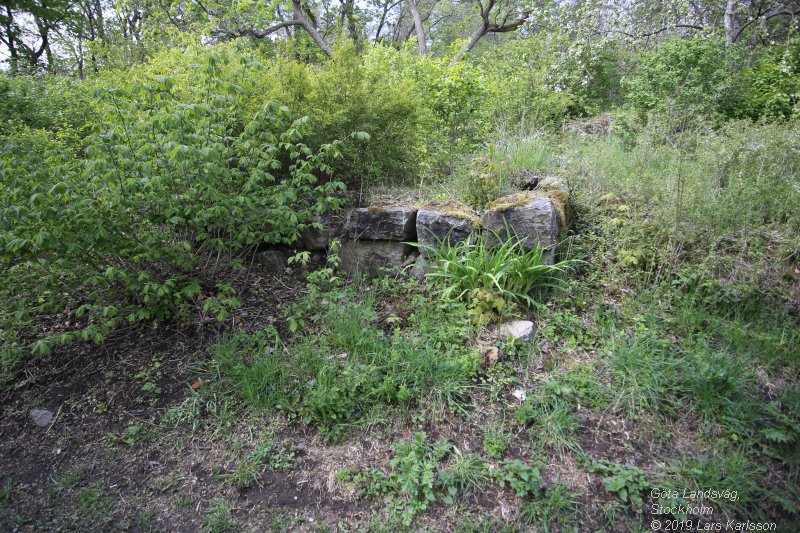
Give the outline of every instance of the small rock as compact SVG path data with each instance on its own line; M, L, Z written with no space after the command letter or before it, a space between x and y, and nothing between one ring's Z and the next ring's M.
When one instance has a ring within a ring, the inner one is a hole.
M521 402L525 402L527 398L527 392L522 389L517 389L512 392L512 396Z
M54 414L50 410L34 409L30 411L30 416L36 426L41 427L45 427L49 425L53 419Z
M410 275L415 278L419 280L423 280L428 272L433 268L433 264L425 255L419 255L410 271Z
M521 188L524 190L531 191L537 189L539 184L540 178L538 175L531 175L522 183Z
M418 259L420 255L419 251L413 250L404 261L401 266L403 268L409 267L415 264Z
M504 339L511 337L522 342L527 342L532 339L536 332L536 328L533 322L525 320L517 320L509 323L500 325L497 330L500 338Z
M288 254L281 250L272 249L274 250L267 250L262 252L257 255L256 260L265 267L266 270L272 272L279 272L288 267Z
M483 365L488 367L495 365L498 361L500 357L500 350L495 346L484 348L481 354L482 358Z

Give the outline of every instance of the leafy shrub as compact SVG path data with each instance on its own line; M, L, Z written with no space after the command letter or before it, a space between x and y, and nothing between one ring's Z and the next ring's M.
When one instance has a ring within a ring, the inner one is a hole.
M569 116L588 114L598 110L595 98L605 99L612 91L618 80L613 52L609 50L597 52L576 49L570 36L559 32L550 31L537 33L524 39L509 40L497 49L481 58L481 63L498 95L494 112L502 125L526 132L533 131L541 127L560 124Z
M543 494L545 484L538 467L533 467L525 463L518 459L501 461L500 468L493 471L492 475L501 487L509 487L518 497L536 497Z
M768 47L751 68L746 69L741 75L737 85L738 106L733 111L735 116L748 117L752 119L767 118L788 119L800 117L800 40L794 39L784 45Z
M394 447L394 455L390 462L391 470L388 474L376 469L368 469L362 473L357 470L348 470L338 473L341 478L361 484L359 494L366 497L387 496L389 510L400 517L404 525L410 525L415 515L425 510L433 503L437 501L437 493L441 487L441 482L437 477L438 463L451 451L451 444L446 441L428 442L425 432L419 432L414 435L413 439L396 443Z
M498 430L487 429L484 433L483 442L483 450L490 458L500 458L505 452L508 446L505 434Z
M212 54L194 82L204 88L199 102L178 104L172 96L173 81L165 77L152 86L135 85L127 90L98 91L98 100L105 112L83 147L84 160L57 138L23 126L4 133L0 157L2 208L0 215L0 249L9 276L20 284L4 287L9 297L23 287L34 291L17 310L24 313L37 308L29 299L47 303L50 309L74 305L76 319L85 315L83 333L66 332L53 340L62 343L81 338L99 341L109 329L123 322L210 315L222 320L238 303L227 279L260 244L295 242L310 216L338 207L343 183L332 179L328 161L339 156L339 140L322 146L316 153L302 142L311 127L308 118L295 119L287 109L270 103L248 120L240 121L239 87L218 78L223 59ZM40 344L40 352L47 352L47 344Z
M2 72L0 76L0 124L12 123L25 125L33 129L58 131L60 135L71 134L71 141L75 143L76 133L88 129L87 121L91 116L91 91L85 83L65 77L48 77L21 75L12 77Z
M464 191L464 199L467 204L478 209L482 210L491 202L499 196L501 185L500 181L502 173L501 162L495 155L495 145L489 145L487 153L473 157L470 163L465 180L461 185Z
M726 48L723 36L703 35L689 39L679 38L666 41L641 57L632 74L624 78L622 85L629 105L638 111L643 119L649 111L686 114L685 116L703 115L710 116L723 111L729 100L732 80L731 71L736 70L739 60L734 48Z
M370 142L349 145L342 147L344 157L333 165L337 175L348 184L369 186L378 183L394 183L412 180L419 173L422 148L420 134L424 105L417 93L414 80L391 72L392 62L378 51L368 47L364 56L359 56L351 44L342 44L325 68L321 70L312 65L282 61L271 63L258 81L281 102L293 109L300 109L312 119L315 126L309 137L309 145L317 149L335 138L341 138L353 131L365 131L370 137Z
M487 465L476 456L464 455L447 441L428 442L425 432L418 432L409 440L397 442L394 447L394 454L389 464L391 469L388 473L375 469L346 469L336 474L340 479L359 484L358 494L372 498L382 496L387 500L387 507L391 514L400 518L404 526L409 526L415 516L437 501L453 504L458 496L465 497L480 489L488 480ZM441 468L440 464L445 458L449 458L447 468Z
M633 465L625 465L603 461L592 461L589 469L591 472L598 473L603 476L603 481L607 491L616 495L624 502L629 502L636 506L639 512L643 502L641 494L647 489L650 489L651 485L645 472L639 468Z

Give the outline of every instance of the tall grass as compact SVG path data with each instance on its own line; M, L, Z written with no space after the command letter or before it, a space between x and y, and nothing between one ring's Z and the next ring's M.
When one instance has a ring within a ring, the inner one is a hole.
M563 154L555 163L569 171L575 183L595 197L612 192L655 217L660 226L682 236L698 236L707 242L724 235L765 227L800 228L800 184L800 129L793 125L773 124L759 125L748 122L734 122L717 130L700 129L673 135L653 126L633 140L617 135L587 139L577 138L567 142Z

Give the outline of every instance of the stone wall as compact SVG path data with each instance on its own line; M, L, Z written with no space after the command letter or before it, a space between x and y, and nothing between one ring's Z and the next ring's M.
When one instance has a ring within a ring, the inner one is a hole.
M429 264L426 251L442 242L456 243L473 240L480 234L491 243L514 237L521 239L526 248L531 249L540 244L544 247L547 260L552 262L560 230L567 224L569 215L568 188L565 179L554 177L539 178L535 190L519 192L496 200L481 214L458 202L434 203L422 205L390 205L351 209L339 214L313 219L320 226L307 229L294 249L311 251L318 260L323 255L334 239L342 242L339 252L341 270L350 275L363 274L375 277L385 269L396 271L408 267L414 275L421 277L426 271ZM291 251L287 248L273 248L260 253L259 260L271 270L279 270L285 267Z

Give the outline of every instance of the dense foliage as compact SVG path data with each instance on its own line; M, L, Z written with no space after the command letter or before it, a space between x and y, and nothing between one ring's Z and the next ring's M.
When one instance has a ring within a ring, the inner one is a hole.
M229 309L237 305L228 280L262 243L290 243L298 239L310 216L338 208L337 192L345 186L332 178L328 161L340 155L337 139L312 150L302 142L310 127L308 117L294 119L288 109L270 102L253 115L240 118L242 87L218 78L222 58L213 54L190 80L198 86L197 100L178 101L171 78L160 78L152 85L137 83L126 89L97 90L93 109L100 114L88 137L79 141L62 136L53 137L20 123L6 130L1 154L3 231L0 238L9 274L17 283L3 287L7 297L19 303L13 319L23 322L33 313L74 306L75 319L90 318L78 337L99 342L109 329L124 321L181 318L209 314L223 321ZM66 343L76 336L66 331L56 341ZM36 345L41 353L49 351L46 342ZM246 75L247 64L242 62L240 76ZM70 287L61 285L66 274Z
M660 1L322 0L10 0L0 11L0 428L0 530L188 529L213 531L322 528L329 523L356 530L543 530L635 531L650 523L649 504L684 505L687 500L653 497L653 487L736 489L740 498L708 500L718 527L730 519L774 521L791 529L800 513L800 351L800 8L795 0ZM479 227L480 211L511 192L545 187L545 178L570 191L554 191L561 231L555 251L475 234L457 245L420 246L391 277L344 279L334 238L325 252L297 249L306 229L322 229L317 217L348 207L397 203L439 206ZM534 322L533 341L504 337L497 325L519 319ZM52 417L42 428L35 411Z
M222 320L238 304L230 282L260 244L292 244L313 215L339 207L345 185L360 192L378 184L433 186L481 207L512 184L514 170L545 170L549 163L529 146L505 142L513 132L554 131L569 118L609 110L615 119L614 133L603 145L576 146L578 161L601 182L631 176L625 186L661 210L675 232L702 228L720 238L743 225L796 225L797 134L794 127L726 121L732 118L791 120L797 115L798 43L794 40L751 52L714 34L668 39L638 55L619 42L574 49L568 35L550 32L504 42L472 61L450 62L448 56L416 55L412 48L340 42L330 59L318 62L239 42L156 50L144 65L102 70L85 80L21 75L0 77L2 131L2 245L4 266L14 283L3 285L4 300L16 303L3 313L6 337L20 350L18 334L39 314L68 308L81 328L59 334L58 343L80 338L100 341L110 328L124 321L215 316ZM501 144L484 152L481 145L494 138Z

